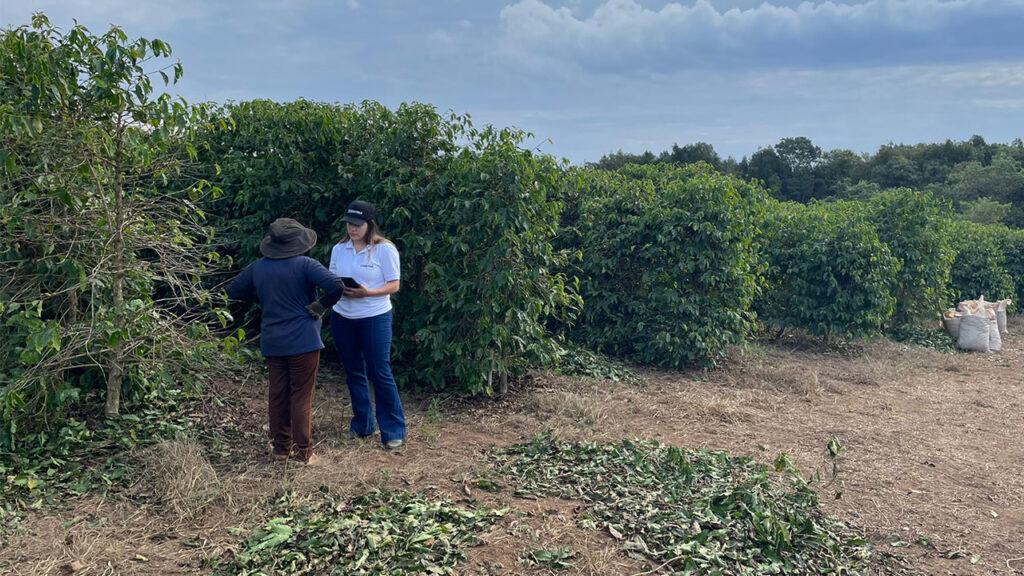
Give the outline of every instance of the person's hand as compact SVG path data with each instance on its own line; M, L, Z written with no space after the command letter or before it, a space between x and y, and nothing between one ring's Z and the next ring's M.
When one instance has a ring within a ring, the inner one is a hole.
M363 298L371 296L368 288L361 286L357 288L344 287L344 296L352 298Z
M306 309L313 317L318 319L322 317L326 310L323 306L319 301L315 301L306 306Z

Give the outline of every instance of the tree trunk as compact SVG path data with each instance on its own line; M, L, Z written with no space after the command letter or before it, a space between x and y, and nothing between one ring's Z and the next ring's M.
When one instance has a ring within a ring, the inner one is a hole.
M508 374L503 372L499 376L499 394L504 397L508 392Z
M70 289L67 296L67 312L64 318L62 329L74 328L80 319L79 294L79 290L77 286ZM69 370L66 366L59 371L59 377L61 382L68 382Z
M116 329L124 328L124 302L124 275L125 249L123 231L125 219L125 209L123 195L123 187L118 164L117 178L112 187L114 199L114 217L112 221L111 263L113 271L112 294L113 298L112 302ZM109 352L105 412L106 416L113 417L119 415L121 391L124 374L124 345L123 338L118 338L117 342ZM117 149L120 153L120 141Z
M120 396L124 372L121 360L121 344L118 344L108 362L107 392L105 408L105 414L109 417L113 417L119 415Z
M124 373L123 358L124 343L119 339L117 343L109 352L107 371L107 391L105 409L106 416L113 417L119 414L121 390L123 382ZM113 304L116 318L120 319L122 314L121 310L123 306L123 279L120 272L116 272L114 277L113 292ZM115 266L119 265L121 257L114 257ZM115 240L114 245L116 251L120 240ZM119 321L117 327L122 326Z
M79 293L78 286L69 289L67 300L67 318L66 325L71 326L77 324L80 318Z

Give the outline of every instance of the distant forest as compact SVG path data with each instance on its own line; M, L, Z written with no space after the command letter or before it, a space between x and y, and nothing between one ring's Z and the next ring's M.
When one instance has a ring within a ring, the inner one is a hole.
M1024 229L1024 144L1019 138L1008 144L988 143L979 135L968 140L959 142L950 140L935 144L890 144L881 146L875 154L858 154L850 150L838 149L824 152L807 137L785 138L738 161L731 157L722 160L710 144L703 142L677 146L657 154L648 151L641 154L619 152L607 155L587 166L600 169L614 170L625 164L690 163L705 161L724 173L762 181L771 194L780 199L807 202L817 199L849 199L864 198L884 189L904 187L930 191L951 202L955 210L968 220L988 224L1000 223Z

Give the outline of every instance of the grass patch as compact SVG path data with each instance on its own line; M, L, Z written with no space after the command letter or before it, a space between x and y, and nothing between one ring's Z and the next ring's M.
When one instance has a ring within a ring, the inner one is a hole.
M259 574L270 576L281 574L452 574L455 566L465 558L464 548L477 542L477 535L509 510L461 508L446 500L431 500L422 495L408 492L372 492L347 501L323 488L309 497L301 497L289 492L275 499L271 504L274 517L263 526L249 534L237 552L222 560L214 571L216 575Z
M528 405L535 413L547 415L549 420L553 418L564 418L584 427L593 428L601 425L610 418L609 407L598 398L568 390L557 390L555 391L542 391L534 392L530 397Z
M591 509L583 518L592 520L595 528L607 530L631 556L649 561L663 570L689 574L867 574L871 572L871 544L847 526L825 515L819 508L818 494L798 475L789 474L787 482L761 462L706 450L690 451L653 442L623 442L619 444L565 443L540 435L531 442L496 452L497 472L523 498L559 497L587 502Z
M204 454L203 449L193 440L185 437L162 441L142 451L139 455L139 482L132 492L142 492L155 498L163 508L180 518L192 518L203 512L211 505L228 503L229 498L216 472Z

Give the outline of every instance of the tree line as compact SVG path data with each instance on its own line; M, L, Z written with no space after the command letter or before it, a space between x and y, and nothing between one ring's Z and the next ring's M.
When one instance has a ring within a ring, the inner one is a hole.
M847 149L823 150L806 137L783 138L776 144L762 148L738 161L731 157L722 159L711 144L700 142L680 146L676 144L659 154L615 152L587 165L597 169L614 170L628 164L670 164L685 165L704 161L723 173L761 181L774 198L805 203L817 199L864 199L882 190L904 187L928 191L952 203L955 210L970 221L987 224L1005 224L1024 229L1024 143L1019 137L1008 144L988 143L979 135L964 141L947 140L941 143L891 144L882 145L875 154L859 154Z

